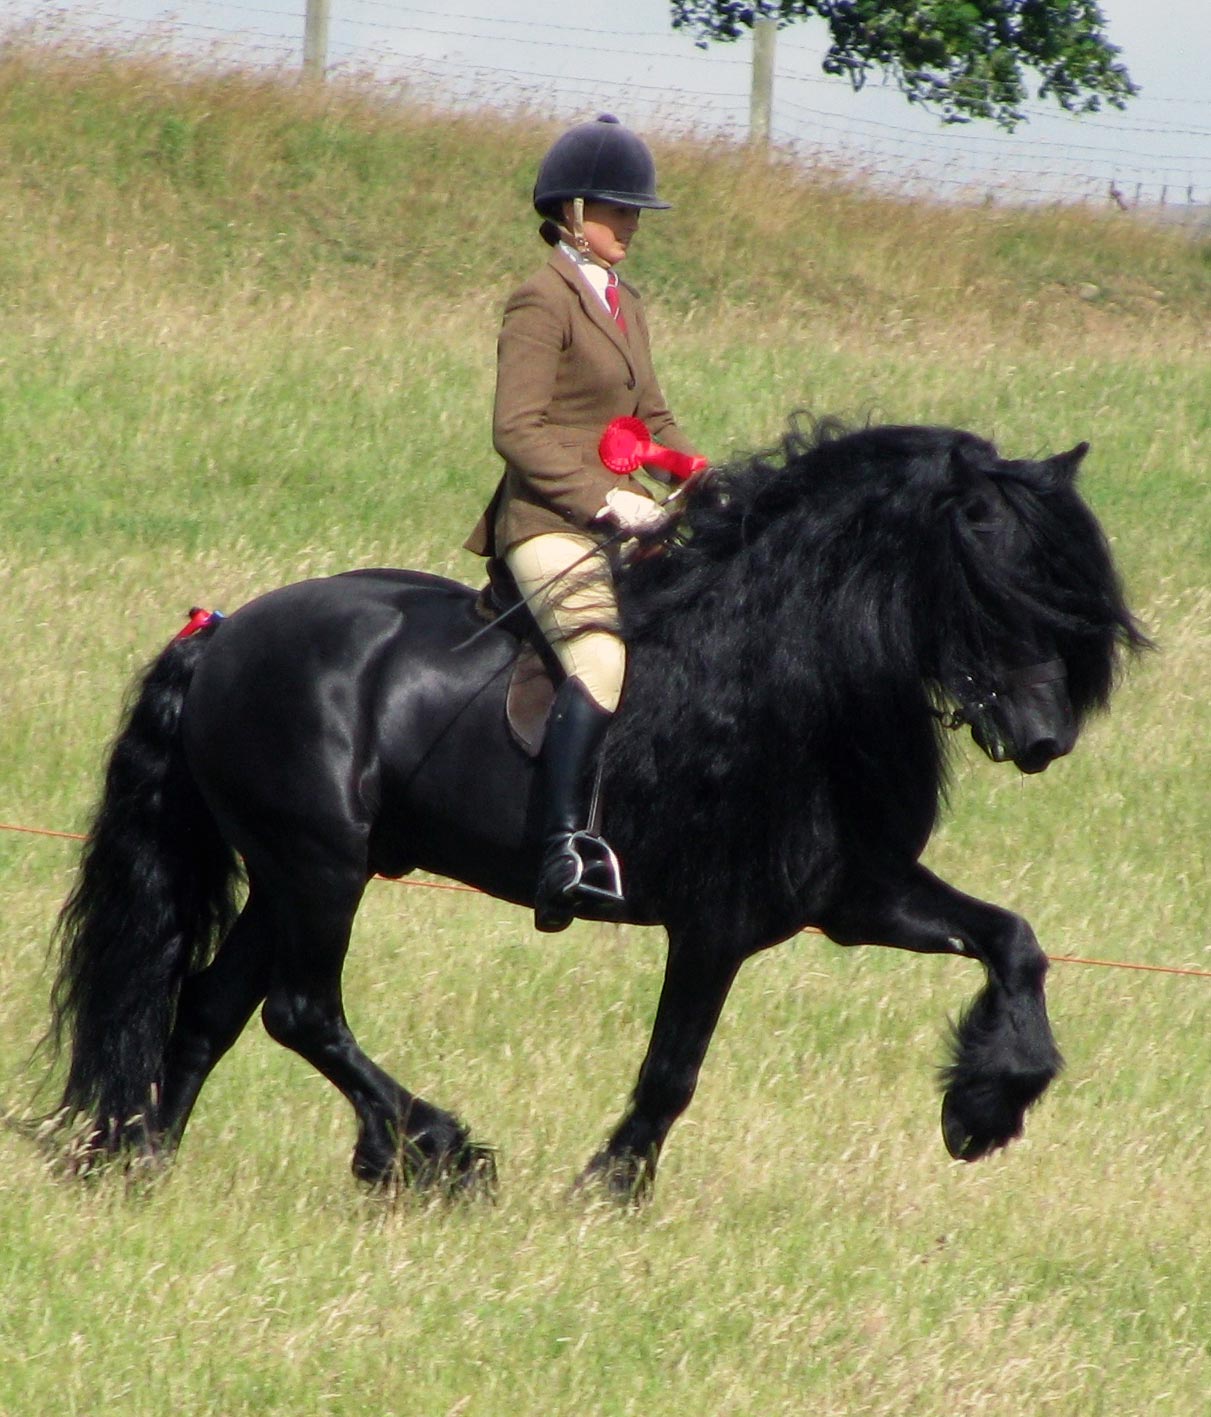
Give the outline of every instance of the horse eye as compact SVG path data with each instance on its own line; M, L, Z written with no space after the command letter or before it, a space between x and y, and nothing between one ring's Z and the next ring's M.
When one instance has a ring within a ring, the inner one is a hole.
M983 534L991 534L998 530L1000 524L996 509L991 499L983 494L974 494L963 508L964 517L971 529Z

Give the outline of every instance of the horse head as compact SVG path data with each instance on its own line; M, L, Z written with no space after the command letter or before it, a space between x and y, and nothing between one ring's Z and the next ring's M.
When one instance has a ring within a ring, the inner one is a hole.
M1001 461L988 443L965 442L956 449L961 489L955 503L964 563L978 613L969 621L966 661L947 677L946 688L958 707L944 719L950 727L969 726L975 742L993 762L1012 761L1023 773L1036 774L1074 748L1086 710L1102 700L1115 637L1135 638L1135 627L1123 615L1110 559L1100 532L1075 488L1076 474L1088 449L1087 442L1043 461ZM1070 666L1078 667L1076 690L1070 693ZM1088 672L1091 659L1098 665L1096 674Z

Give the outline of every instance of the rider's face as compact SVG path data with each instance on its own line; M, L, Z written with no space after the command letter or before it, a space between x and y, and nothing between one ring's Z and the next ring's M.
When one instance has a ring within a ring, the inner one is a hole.
M584 204L583 227L585 238L593 255L609 266L613 266L625 258L630 243L638 228L640 213L636 208L595 200L586 200Z

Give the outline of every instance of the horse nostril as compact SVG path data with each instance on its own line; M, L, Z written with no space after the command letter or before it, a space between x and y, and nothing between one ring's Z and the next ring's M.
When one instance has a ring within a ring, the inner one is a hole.
M1042 771L1055 759L1064 755L1066 751L1055 738L1046 738L1034 741L1028 749L1015 759L1015 764L1023 773L1034 774Z

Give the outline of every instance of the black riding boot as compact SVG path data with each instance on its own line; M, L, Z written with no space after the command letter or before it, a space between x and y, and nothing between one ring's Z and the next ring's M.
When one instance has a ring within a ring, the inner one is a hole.
M612 716L595 702L576 677L562 683L553 704L538 764L543 854L535 897L535 928L546 933L564 930L578 913L597 919L619 919L623 906L616 858L605 843L587 832L594 777L594 756Z

